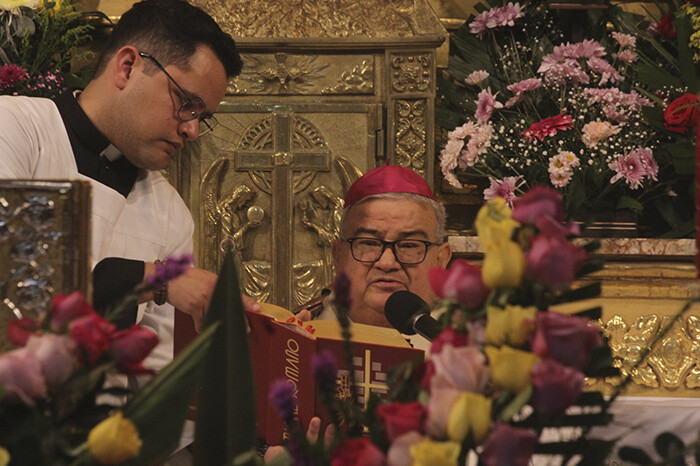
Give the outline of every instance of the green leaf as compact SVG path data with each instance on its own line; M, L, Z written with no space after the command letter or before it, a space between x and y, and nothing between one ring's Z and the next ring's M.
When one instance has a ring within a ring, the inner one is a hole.
M593 298L599 296L601 292L601 282L594 282L566 292L561 295L555 300L554 304L558 304L583 300Z
M228 465L237 457L255 448L257 436L253 374L247 335L247 325L233 255L230 250L225 258L206 318L207 329L220 321L204 364L198 396L195 449L195 465Z
M124 416L132 420L138 429L143 445L139 456L126 463L135 465L150 464L164 458L178 443L184 422L195 388L198 374L219 323L206 329L171 362L141 389L125 406L123 410Z
M678 59L680 67L681 76L684 82L688 87L688 93L696 93L698 89L697 77L695 73L695 65L693 61L693 52L690 48L690 37L694 32L689 15L681 11L677 11L673 23L677 32L678 55Z
M531 398L533 392L533 388L532 384L530 384L519 392L508 405L506 405L499 415L500 420L503 422L507 422L511 420Z
M628 195L624 195L620 197L615 209L621 210L626 209L632 210L637 212L641 212L644 208L643 204L634 198Z
M578 317L585 317L592 320L596 320L601 318L602 312L602 306L598 306L585 310L579 311L573 314Z

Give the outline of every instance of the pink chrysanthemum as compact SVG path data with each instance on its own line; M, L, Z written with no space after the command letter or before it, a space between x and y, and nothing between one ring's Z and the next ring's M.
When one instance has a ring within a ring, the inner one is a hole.
M611 178L610 183L614 183L623 178L633 191L641 187L645 176L655 180L658 173L658 166L653 157L651 149L639 147L608 164L608 166L617 173Z
M588 67L593 71L601 75L599 83L600 85L604 85L609 82L614 83L623 81L624 79L610 63L601 58L592 57L587 60Z
M483 90L478 94L476 104L477 102L477 109L475 115L477 121L481 124L486 123L491 117L495 109L503 108L503 104L497 101L495 98L498 92L494 95L489 88Z
M479 125L472 122L469 122L448 133L449 140L445 145L440 154L440 164L443 175L448 182L454 186L461 188L461 185L454 174L454 171L458 166L463 169L469 166L473 166L479 159L480 155L486 152L490 145L493 128L489 125Z
M0 66L0 90L12 87L17 83L26 81L28 78L27 70L20 66L15 64L10 63Z
M502 7L494 7L480 14L469 24L470 32L480 37L489 29L494 29L498 27L514 26L516 20L524 16L524 13L519 3L509 3Z
M555 135L558 131L571 129L573 126L573 121L570 115L562 114L546 118L538 122L534 123L526 130L521 133L524 138L530 142L536 138L538 138L541 142L546 137Z
M612 32L612 36L618 43L622 48L631 47L636 47L636 39L634 36L627 34L615 32Z
M563 84L568 80L575 86L582 84L588 84L590 80L589 76L585 73L577 61L571 58L567 58L562 61L558 61L551 57L545 57L537 71L544 74L547 81L559 84Z
M469 74L464 80L466 84L471 85L477 85L485 80L489 77L489 73L484 70L478 70Z
M532 91L542 87L542 81L538 78L530 78L512 84L506 87L509 91L516 93L520 93Z
M631 63L635 62L638 58L637 54L632 51L628 49L624 49L626 50L622 50L619 54L613 55L613 59L614 58L624 63Z
M513 176L509 177L505 177L501 181L489 176L490 186L483 191L485 201L498 197L505 199L508 204L512 209L513 205L513 201L517 198L515 195L515 190L525 182L521 180L522 176Z

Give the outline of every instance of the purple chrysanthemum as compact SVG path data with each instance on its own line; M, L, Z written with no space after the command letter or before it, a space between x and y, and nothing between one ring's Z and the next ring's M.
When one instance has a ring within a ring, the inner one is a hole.
M505 199L509 206L513 207L513 201L516 199L515 190L525 182L521 180L522 176L514 176L510 177L506 177L501 180L489 177L490 187L485 189L483 192L485 201L498 197Z
M336 387L337 365L335 356L329 350L325 350L320 353L312 355L312 367L314 378L318 384L321 391L334 392Z
M274 381L269 393L269 400L276 408L281 419L283 419L287 424L293 422L295 413L297 408L297 401L295 397L295 389L292 383L285 379L281 379Z
M12 87L17 83L26 81L28 77L27 70L20 66L15 64L10 63L0 66L0 90Z
M146 276L146 282L148 286L157 289L163 288L169 281L173 280L186 272L193 262L193 258L192 254L184 254L180 257L170 256L160 263L155 264L156 269L155 274Z

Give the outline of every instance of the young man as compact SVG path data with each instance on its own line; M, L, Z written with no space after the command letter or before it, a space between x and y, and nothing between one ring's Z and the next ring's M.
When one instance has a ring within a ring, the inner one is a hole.
M96 74L84 90L67 93L52 99L0 96L0 178L39 179L87 179L93 188L91 216L94 304L100 311L155 271L154 263L170 256L192 252L193 220L183 200L159 172L182 147L216 125L213 114L225 94L228 79L240 73L242 63L234 42L205 12L181 0L147 0L136 4L123 15L111 34L99 61ZM174 308L190 314L199 328L215 285L217 275L201 269L193 268L163 289L142 297L141 304L127 312L119 323L124 327L136 323L152 329L161 341L144 363L156 372L173 359L172 340Z

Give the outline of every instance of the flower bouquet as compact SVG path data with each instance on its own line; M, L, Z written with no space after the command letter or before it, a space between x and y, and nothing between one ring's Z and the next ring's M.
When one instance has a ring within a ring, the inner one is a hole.
M463 182L485 186L483 194L486 201L500 195L511 205L514 198L537 185L549 186L563 194L566 216L590 212L612 212L622 210L640 213L653 234L659 231L654 208L678 194L671 189L678 176L672 157L658 148L668 142L668 136L645 118L645 109L657 108L658 102L639 90L638 61L638 37L629 33L609 32L604 26L619 10L597 10L600 17L587 38L575 40L568 36L558 14L548 9L547 2L535 0L522 4L517 3L478 5L476 10L483 11L451 35L451 56L448 78L439 80L440 105L437 114L438 124L449 132L439 156L443 175L455 188L461 188Z
M513 211L502 197L489 200L479 211L475 225L485 255L481 268L458 258L448 270L430 270L430 285L441 300L437 305L443 330L431 345L427 361L415 361L395 369L390 375L389 400L381 400L374 394L366 410L335 400L336 375L333 357L321 354L312 361L319 391L338 433L329 445L308 443L294 417L293 386L283 382L275 387L270 397L289 426L289 460L294 464L328 464L457 465L475 457L484 465L528 465L533 454L555 455L564 464L575 456L583 463L598 464L609 454L613 444L587 438L589 428L609 422L608 406L600 392L584 391L585 378L616 376L609 349L593 319L599 318L601 308L592 308L574 315L557 312L553 307L561 303L592 297L600 293L599 283L572 289L575 278L602 267L600 261L588 255L596 246L594 241L579 248L569 240L578 234L578 224L564 222L561 195L549 187L535 187L514 201ZM343 315L343 283L336 283L336 304Z
M20 95L53 97L67 89L66 79L79 80L77 76L69 71L74 60L84 58L92 53L86 50L78 51L76 47L90 41L92 26L81 23L82 13L75 11L70 0L6 0L0 2L0 95Z
M117 329L110 319L117 319L122 305L134 302L141 292L157 288L182 273L191 261L191 255L168 260L147 283L137 288L105 317L98 314L79 292L67 296L59 294L54 297L51 309L36 319L28 318L12 321L7 328L8 338L20 348L0 354L0 464L96 464L120 464L133 458L132 463L145 464L165 455L176 446L196 380L195 376L217 325L212 325L175 361L157 375L134 397L130 390L104 384L107 375L115 370L124 375L153 374L141 364L158 342L158 337L151 331L135 325L123 330ZM126 404L114 402L114 397L130 398ZM157 429L153 428L153 421L164 423Z

